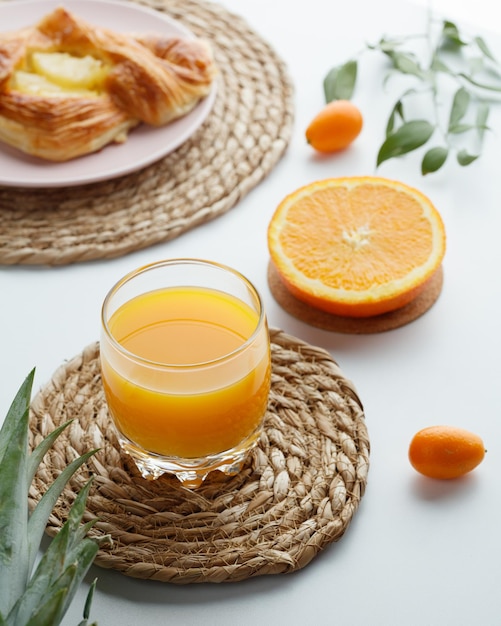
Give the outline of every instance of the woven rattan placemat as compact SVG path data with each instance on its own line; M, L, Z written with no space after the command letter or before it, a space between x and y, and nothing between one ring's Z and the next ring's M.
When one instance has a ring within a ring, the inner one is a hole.
M46 456L35 478L30 494L30 506L34 506L53 479L66 464L84 452L97 447L101 450L74 477L64 492L47 526L48 535L56 534L66 519L70 504L91 473L95 476L87 504L86 520L99 518L92 531L97 536L111 535L113 543L101 546L95 562L102 567L116 569L131 577L177 583L236 581L259 575L286 573L302 569L327 545L340 539L352 520L365 490L369 464L369 442L362 405L353 384L346 379L329 353L276 329L272 329L272 386L264 431L258 446L250 455L241 473L231 479L215 471L196 492L182 488L175 478L163 476L155 482L142 479L127 456L121 454L110 424L100 378L98 344L93 344L57 370L51 380L33 399L30 432L32 447L57 426L69 419L74 419Z
M173 153L138 172L109 181L74 187L55 189L25 189L0 186L0 264L39 264L60 265L89 260L117 257L176 237L190 229L228 211L269 173L284 153L290 140L293 118L293 89L284 64L270 45L251 29L245 21L216 4L197 0L143 0L142 4L166 13L211 42L219 70L217 97L212 111L202 127L184 144Z

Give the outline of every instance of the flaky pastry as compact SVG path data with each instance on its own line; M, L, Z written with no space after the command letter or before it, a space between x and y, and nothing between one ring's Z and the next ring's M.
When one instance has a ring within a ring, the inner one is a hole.
M0 34L0 140L29 154L53 161L64 161L99 150L108 143L125 141L130 129L141 123L160 126L186 114L210 91L216 72L210 47L204 39L142 34L123 34L91 25L62 7L58 7L34 26L13 32ZM84 78L77 77L83 65ZM64 65L69 63L70 70L65 72ZM61 76L57 75L61 66Z

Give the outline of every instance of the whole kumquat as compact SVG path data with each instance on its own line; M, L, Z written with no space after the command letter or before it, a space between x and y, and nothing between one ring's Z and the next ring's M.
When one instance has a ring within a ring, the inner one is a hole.
M306 129L306 137L307 141L315 150L325 153L335 152L344 149L350 145L361 132L363 124L363 117L358 107L348 100L335 100L328 103L315 117Z
M277 208L268 226L268 246L272 263L284 285L292 295L306 304L331 314L358 318L374 316L395 310L411 302L424 291L428 283L440 269L445 252L445 229L440 215L428 198L417 190L399 182L377 177L341 177L314 182L298 189L284 198Z
M476 468L482 461L485 455L484 443L478 435L461 428L443 425L438 425L425 428L416 433L411 441L408 454L411 465L420 473L428 477L438 479L452 479L461 477Z

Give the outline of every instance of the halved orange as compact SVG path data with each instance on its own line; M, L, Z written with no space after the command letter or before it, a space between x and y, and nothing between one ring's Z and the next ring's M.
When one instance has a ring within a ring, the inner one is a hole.
M378 177L365 176L326 179L309 184L288 195L278 206L270 222L268 230L268 245L272 263L285 286L296 298L314 307L333 314L351 317L369 317L395 310L411 302L425 289L428 282L440 268L445 252L445 230L441 216L428 198L419 191L400 182Z

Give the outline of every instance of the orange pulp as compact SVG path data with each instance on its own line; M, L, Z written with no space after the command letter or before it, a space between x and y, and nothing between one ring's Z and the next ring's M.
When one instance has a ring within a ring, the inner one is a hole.
M259 314L248 305L233 296L206 288L177 287L158 290L139 295L121 306L111 317L108 323L109 332L121 346L132 355L105 346L102 350L102 374L109 409L120 432L144 450L162 455L186 458L197 458L230 450L255 433L265 414L270 384L270 357L268 333L265 323L252 342L243 347L258 326Z

